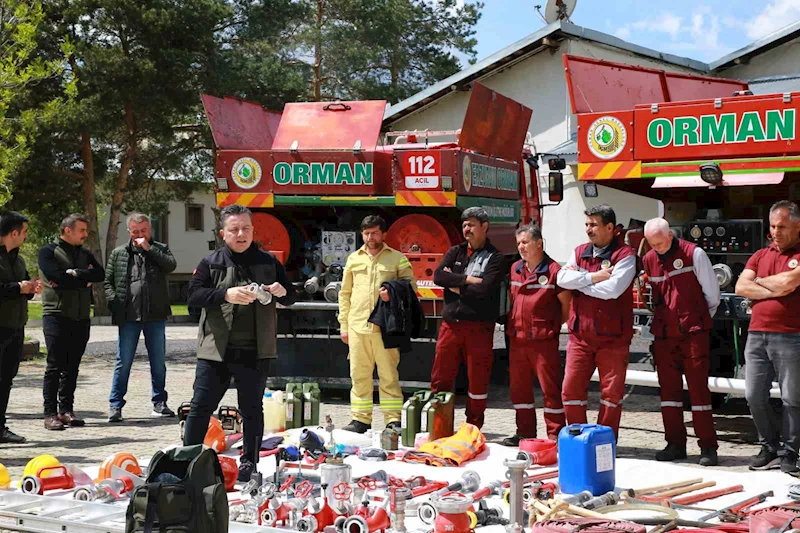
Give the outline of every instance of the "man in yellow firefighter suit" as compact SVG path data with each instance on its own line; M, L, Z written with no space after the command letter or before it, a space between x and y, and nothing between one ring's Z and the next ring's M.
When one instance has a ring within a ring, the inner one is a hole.
M389 291L380 287L383 282L398 280L408 280L416 292L416 284L410 262L402 253L383 243L387 228L385 220L379 216L369 215L360 223L364 245L357 251L350 255L345 266L339 298L339 320L342 341L349 346L350 375L352 380L351 399L352 421L341 429L364 434L371 426L373 402L373 374L376 364L379 378L380 405L387 428L395 428L399 430L403 398L399 382L398 366L400 355L398 348L386 349L383 344L380 329L368 321L379 297L384 301L389 302Z

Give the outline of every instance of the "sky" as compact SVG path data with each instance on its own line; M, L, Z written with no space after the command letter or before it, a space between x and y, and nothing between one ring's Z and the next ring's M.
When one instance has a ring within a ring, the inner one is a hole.
M707 62L714 61L748 44L800 19L800 0L577 0L576 8L571 18L573 23L618 37L626 41L653 49ZM535 6L541 4L543 12L546 0L484 0L482 16L476 29L478 61L545 26L544 22L537 14Z

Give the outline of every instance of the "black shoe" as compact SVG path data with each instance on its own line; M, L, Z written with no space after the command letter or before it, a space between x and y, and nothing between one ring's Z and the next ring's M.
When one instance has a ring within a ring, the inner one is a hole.
M13 443L17 444L20 443L25 443L26 441L25 437L18 435L14 433L5 426L0 434L0 443Z
M800 467L797 466L798 455L794 453L787 450L784 454L781 460L780 464L780 468L781 472L792 475L797 476L800 472Z
M156 418L165 417L175 417L175 413L167 406L166 402L157 402L153 404L153 409L150 417Z
M701 452L699 462L699 466L716 466L718 463L718 456L716 448L701 448Z
M122 414L122 407L115 406L111 406L109 410L109 414L108 421L110 423L115 423L122 422L123 419Z
M389 422L386 426L386 429L390 429L399 432L402 430L400 421L391 421L393 422Z
M518 434L515 434L502 440L501 443L503 446L514 447L518 447L520 442L524 438Z
M357 420L351 420L351 422L340 429L347 431L354 432L361 434L365 433L371 426L367 424Z
M240 482L246 483L249 482L255 469L254 464L247 460L241 460L239 466L237 480Z
M682 447L676 444L668 443L666 447L662 450L655 453L655 459L658 461L667 462L682 459L686 459L687 455L685 446Z
M777 452L766 445L762 445L760 453L750 461L749 470L766 470L776 468L781 464L781 462Z

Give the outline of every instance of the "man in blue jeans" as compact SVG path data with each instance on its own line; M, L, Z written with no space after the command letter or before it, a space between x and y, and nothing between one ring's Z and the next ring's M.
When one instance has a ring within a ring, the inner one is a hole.
M800 472L797 463L800 446L800 310L800 213L798 205L789 201L779 201L772 206L769 213L771 244L752 255L736 285L736 294L752 300L752 312L745 352L746 370L746 397L759 437L761 452L751 462L750 469L759 470L780 467L782 472L797 476ZM780 424L769 402L772 383L777 377L783 405ZM781 447L784 453L779 456Z
M165 354L166 350L165 327L166 320L171 313L167 280L166 276L176 268L176 260L167 245L152 240L152 230L149 217L140 213L132 213L126 221L130 239L128 243L113 250L107 264L104 287L107 300L111 309L113 321L119 328L118 350L110 397L109 422L121 422L130 373L140 334L144 334L150 365L152 389L153 417L171 417L176 415L167 405Z

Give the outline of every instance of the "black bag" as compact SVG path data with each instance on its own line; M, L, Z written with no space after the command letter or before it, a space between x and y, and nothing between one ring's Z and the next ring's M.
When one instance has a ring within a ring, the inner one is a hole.
M133 491L126 515L126 533L227 533L229 528L229 509L222 470L215 450L201 445L174 448L166 452L158 451L150 462L146 483ZM162 474L171 474L177 481L163 480Z

